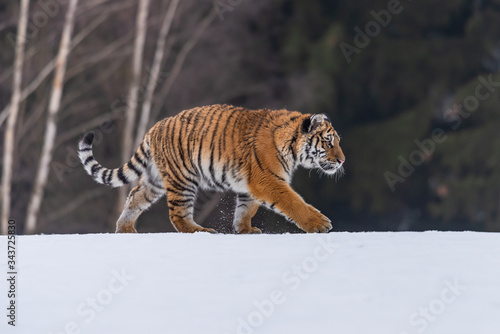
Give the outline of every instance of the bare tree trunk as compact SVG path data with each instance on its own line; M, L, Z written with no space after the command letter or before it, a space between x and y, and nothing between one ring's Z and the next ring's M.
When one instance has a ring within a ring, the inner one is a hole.
M1 225L3 234L7 234L8 218L9 220L11 199L10 196L12 177L14 142L14 133L18 115L20 100L22 76L24 59L24 51L26 39L27 24L27 20L29 8L29 0L22 0L21 2L18 25L14 65L13 88L12 96L10 104L10 113L5 133L4 144L3 166L2 177L2 208Z
M70 0L68 9L66 14L65 21L56 63L52 92L48 110L48 116L46 124L46 130L41 155L34 186L27 213L26 224L26 233L33 233L36 229L37 219L43 197L44 190L47 180L49 172L49 166L52 156L57 129L56 118L60 105L68 55L70 50L72 32L74 24L75 13L78 0Z
M179 0L171 0L160 30L157 41L155 53L151 70L151 75L148 80L145 99L143 105L139 124L137 130L135 145L135 147L138 147L142 140L146 132L150 117L150 114L153 96L159 76L161 64L164 57L165 43L171 26L174 19Z
M56 65L56 57L46 64L44 68L40 71L39 71L37 76L24 88L20 94L20 102L24 101L28 96L34 92L49 75L54 69ZM77 35L72 39L71 50L75 47L107 18L107 14L103 14L89 24ZM0 114L0 127L4 120L8 117L10 110L10 104L4 108Z
M176 58L173 66L168 78L166 82L160 91L159 95L163 101L167 95L168 95L177 77L182 69L184 63L191 50L192 50L206 30L215 18L217 15L217 11L211 11L199 24L196 31L188 40L183 46ZM155 120L158 116L164 103L157 103L152 111L152 115L151 119Z
M134 50L132 62L132 78L127 99L127 107L125 125L123 133L122 161L125 162L129 160L131 156L134 142L134 128L136 116L141 70L143 59L144 46L147 29L147 19L150 0L139 0L138 13L136 20L136 34L134 44ZM120 211L124 205L129 187L124 186L119 189L116 211Z

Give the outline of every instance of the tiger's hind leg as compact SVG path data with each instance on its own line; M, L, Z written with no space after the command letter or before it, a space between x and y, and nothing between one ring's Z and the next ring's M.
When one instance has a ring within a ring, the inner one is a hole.
M256 227L251 227L251 219L257 212L259 207L259 203L252 198L247 194L238 194L237 199L234 219L233 224L234 229L236 233L243 234L258 234L262 233L260 229Z
M194 203L196 196L196 192L190 188L187 187L183 190L172 189L167 186L168 182L166 179L164 182L167 189L167 200L169 211L169 217L172 224L178 232L188 233L201 232L218 233L213 229L209 228L205 228L195 223L193 217L194 207Z
M148 209L150 206L164 195L164 191L160 191L153 187L149 186L147 182L141 182L131 190L128 197L124 208L116 224L116 233L137 233L134 224L137 219L143 211Z

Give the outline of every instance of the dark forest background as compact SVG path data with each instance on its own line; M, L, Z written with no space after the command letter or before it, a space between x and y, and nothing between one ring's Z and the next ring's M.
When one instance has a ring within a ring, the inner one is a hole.
M176 114L186 108L215 103L226 103L251 108L285 108L306 113L327 113L342 138L342 145L346 158L346 175L337 181L302 170L296 173L293 186L306 200L332 219L335 231L455 230L500 231L500 111L500 0L385 1L273 0L228 0L206 1L182 0L179 5L166 44L166 52L154 97L152 110L156 120ZM115 206L118 190L96 184L86 175L75 154L78 141L85 131L96 129L99 133L94 150L96 158L106 167L117 167L122 164L120 153L124 120L119 111L124 106L130 82L137 0L79 2L73 36L92 25L101 14L106 17L69 53L54 154L36 229L37 233L67 233L112 232L118 215ZM22 229L39 159L53 76L51 72L22 103L16 130L11 215ZM43 23L40 18L47 1L31 1L29 22L35 30L27 41L22 88L33 82L57 52L66 8L66 1L56 1L59 9ZM10 36L16 33L19 2L3 0L0 4L0 110L9 104L12 91L12 70L15 54ZM202 194L200 198L198 223L231 233L234 195ZM161 22L170 1L152 0L148 13L147 32L141 78L147 80ZM140 232L173 231L163 199L138 219L137 227ZM280 217L261 208L253 221L267 233L300 231ZM182 49L191 40L201 21L215 11L216 15L190 50ZM0 137L3 142L6 121L0 126ZM172 72L183 58L178 74Z

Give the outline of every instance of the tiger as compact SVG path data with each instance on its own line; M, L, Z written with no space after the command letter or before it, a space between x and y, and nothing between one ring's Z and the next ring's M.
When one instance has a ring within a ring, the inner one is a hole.
M94 132L87 132L79 142L78 153L85 170L96 182L113 187L120 187L139 179L138 184L130 191L123 210L116 223L116 233L136 233L135 223L140 214L166 194L170 220L176 231L185 233L202 232L218 233L213 229L200 226L193 220L194 206L198 190L231 191L237 195L233 223L234 232L241 234L257 234L263 231L251 225L251 220L261 205L282 215L306 233L326 233L332 229L331 220L314 207L306 203L290 186L292 176L299 166L308 169L317 169L327 175L343 175L345 158L340 145L340 137L326 114L303 114L297 111L260 109L254 110L228 105L210 105L184 110L175 116L166 118L156 123L147 133L130 160L117 169L104 168L94 157L92 149Z

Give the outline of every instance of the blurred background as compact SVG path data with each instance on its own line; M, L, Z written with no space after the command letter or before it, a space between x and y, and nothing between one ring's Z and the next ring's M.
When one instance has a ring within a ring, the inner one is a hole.
M305 199L332 219L336 231L472 230L481 231L500 231L500 112L500 0L387 1L271 0L153 0L140 2L136 0L30 0L16 122L10 122L14 134L11 183L8 217L17 220L19 233L68 233L113 232L121 201L120 191L94 183L81 167L76 154L77 142L86 131L94 130L97 136L93 154L105 167L119 167L135 148L125 148L124 138L135 138L142 117L148 125L191 107L224 102L249 108L285 108L305 113L327 113L342 138L341 145L346 156L346 175L337 181L301 169L295 174L293 186ZM1 0L0 9L0 136L2 144L1 169L6 170L7 131L12 108L20 1ZM199 224L231 233L234 194L200 194L196 216ZM173 231L164 198L138 219L137 227L140 232ZM276 214L261 208L253 222L267 233L300 232ZM61 72L61 41L64 29L72 25L63 79L54 81ZM51 124L57 127L53 140L46 133ZM62 98L52 97L62 81ZM28 212L32 211L31 227L26 227ZM48 169L45 181L41 171L45 163ZM74 4L74 19L67 18Z

